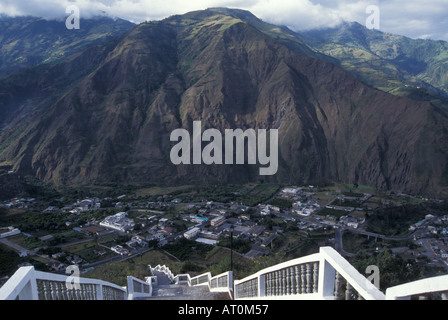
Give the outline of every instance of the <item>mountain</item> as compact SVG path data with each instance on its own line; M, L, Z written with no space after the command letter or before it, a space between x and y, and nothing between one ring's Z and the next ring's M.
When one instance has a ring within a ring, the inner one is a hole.
M337 60L342 67L352 73L359 79L381 90L397 95L410 96L417 99L444 98L448 98L448 43L444 41L438 41L418 39L412 39L375 30L370 30L356 22L350 23L344 22L339 27L314 30L301 33L302 40L315 50Z
M126 184L228 183L253 181L278 182L287 184L349 182L414 193L445 196L448 183L448 118L431 103L388 94L366 85L338 66L322 59L310 46L291 37L291 33L253 19L251 14L219 9L209 9L140 24L119 37L90 47L60 61L14 72L0 80L0 165L11 165L15 171L23 175L29 174L57 185L75 186L101 183ZM184 128L191 132L195 120L202 121L203 129L214 128L223 133L227 129L279 129L279 170L275 176L259 176L259 165L173 165L170 160L170 136L174 129Z
M41 18L27 16L23 17L0 16L0 74L15 71L21 68L30 67L45 63L51 63L59 60L77 52L85 48L90 45L106 41L108 38L117 36L134 27L136 25L123 19L115 19L104 16L98 16L91 19L81 19L80 24L80 29L76 29L70 30L66 28L65 21L46 20Z

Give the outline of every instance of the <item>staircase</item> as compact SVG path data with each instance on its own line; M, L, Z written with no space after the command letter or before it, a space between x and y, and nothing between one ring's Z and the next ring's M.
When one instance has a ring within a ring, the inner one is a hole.
M153 286L152 297L148 297L139 299L140 300L230 300L230 297L228 293L218 292L210 292L208 286L196 286L192 287L185 285L172 284L170 280L166 274L162 272L157 271L153 271L153 276L157 277L157 282Z
M262 270L241 280L234 280L232 270L213 277L210 272L193 277L188 274L174 275L167 266L148 267L150 276L143 280L131 276L127 276L127 287L122 287L104 280L77 277L39 271L32 266L20 267L16 272L0 289L0 300L198 300L345 300L398 300L423 299L448 300L448 275L420 280L386 289L386 295L381 291L368 279L358 271L334 249L330 247L321 247L318 253L288 261Z

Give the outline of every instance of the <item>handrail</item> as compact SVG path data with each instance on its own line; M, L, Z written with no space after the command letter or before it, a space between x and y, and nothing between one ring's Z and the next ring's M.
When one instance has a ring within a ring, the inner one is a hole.
M373 300L385 300L385 295L363 276L345 259L331 247L321 247L319 253L296 259L267 268L260 271L255 274L235 282L235 299L332 299L337 299L340 297L341 281L344 280L346 289L345 298L350 300L355 296L360 299Z
M212 277L210 272L208 272L197 276L190 279L189 284L191 286L195 286L208 285L210 280Z
M151 272L156 271L164 273L169 279L172 282L174 282L176 278L176 277L167 266L163 265L164 266L158 265L154 268L151 267L151 265L148 265L149 268Z
M127 300L127 293L126 289L114 284L100 280L95 279L75 277L71 278L75 283L71 283L69 276L43 272L35 270L33 266L20 267L16 272L0 289L0 300L95 300Z
M133 300L139 298L144 298L151 297L153 292L152 283L150 282L146 282L134 277L130 276L127 277L127 282L128 300Z
M146 298L152 296L153 286L157 284L157 277L152 273L157 270L167 275L172 282L194 286L208 286L210 292L228 292L231 298L237 300L266 299L331 300L338 299L395 300L410 299L415 296L423 298L427 295L439 295L444 300L448 300L448 275L421 280L389 288L384 294L354 268L350 263L331 247L322 247L318 253L285 262L262 270L241 280L234 281L231 271L212 277L210 271L192 278L189 274L174 275L168 267L159 265L155 268L149 267L152 274L143 281L134 277L127 277L127 287L124 288L101 280L68 276L38 271L31 266L19 268L16 272L0 289L0 300L120 300Z
M443 276L435 277L427 279L420 280L389 288L386 291L386 300L410 300L414 296L419 296L430 293L440 293L443 300L448 300L448 274Z
M317 276L317 269L314 264L319 262L319 253L296 259L266 268L256 273L241 280L235 280L234 287L235 300L242 299L284 299L287 297L292 298L300 295L304 298L312 299L317 298L316 294L318 281Z

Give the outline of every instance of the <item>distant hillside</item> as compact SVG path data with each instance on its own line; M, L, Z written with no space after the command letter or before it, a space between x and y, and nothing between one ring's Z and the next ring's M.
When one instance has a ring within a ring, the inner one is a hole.
M14 17L0 16L0 74L17 70L23 68L34 66L44 63L49 63L57 61L79 51L89 45L103 42L110 38L121 34L135 26L133 23L120 19L114 19L106 17L98 17L90 19L82 19L80 24L81 28L78 30L68 30L65 25L65 20L62 21L46 20L34 17Z
M358 79L383 91L398 95L406 96L420 100L427 100L448 98L448 43L444 41L422 40L416 40L375 30L370 30L358 23L349 23L345 22L338 27L308 31L299 34L308 45L321 53L336 59L342 67L355 75ZM448 101L444 101L444 105L448 105Z

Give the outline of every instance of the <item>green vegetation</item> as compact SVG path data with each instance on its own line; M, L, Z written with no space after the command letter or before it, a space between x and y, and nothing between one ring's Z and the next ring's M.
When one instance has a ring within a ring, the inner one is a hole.
M365 255L358 255L350 260L350 263L362 274L366 274L366 268L369 266L374 265L378 267L380 272L380 291L390 287L417 280L422 278L423 274L423 268L417 265L412 261L406 261L398 256L392 254L391 250L385 250L380 253L371 256Z
M271 205L279 207L281 209L285 210L289 210L291 209L294 202L295 201L288 200L286 199L276 198L269 202L270 206Z
M2 244L0 244L0 275L7 275L11 276L17 269L18 264L23 262L23 259L20 258L17 253Z
M333 203L334 206L347 207L357 208L360 204L360 202L355 200L342 200L336 199Z
M415 40L402 36L388 34L376 31L372 31L357 23L345 23L338 27L329 29L315 30L303 33L307 43L319 52L338 60L342 67L375 88L399 96L406 96L416 100L436 102L446 113L448 109L448 101L441 96L437 90L448 93L447 79L448 61L448 46L445 42L419 39Z
M159 186L152 186L130 190L130 193L137 199L145 197L147 199L155 201L161 200L162 196L169 196L169 199L180 198L184 202L201 202L205 200L223 203L227 203L233 201L249 206L253 206L269 199L279 190L280 184L257 184L253 183L243 184L210 185L199 183L195 186L189 185L172 187L170 186L163 187Z
M135 25L125 20L104 18L82 20L83 27L75 32L64 28L59 21L44 20L36 17L1 17L0 22L0 28L7 31L3 35L0 53L4 60L0 69L0 73L9 72L20 68L33 66L44 63L53 63L79 51L89 45L97 44L108 40L110 36L114 36L123 33L131 28Z
M202 256L204 255L214 247L209 245L199 243L182 238L173 243L166 245L163 249L172 255L178 258L179 260L184 261L191 259L193 255L197 255Z
M422 205L405 205L397 207L387 208L379 210L367 220L367 229L368 231L394 237L407 236L410 234L409 227L419 221L424 219L427 212Z

